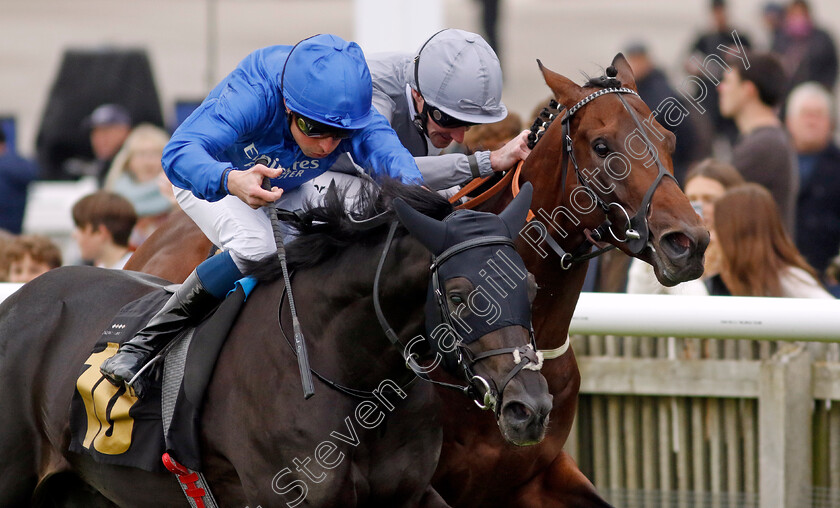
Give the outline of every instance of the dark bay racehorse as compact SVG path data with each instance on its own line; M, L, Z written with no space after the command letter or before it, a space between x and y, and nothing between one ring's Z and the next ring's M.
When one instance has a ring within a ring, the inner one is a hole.
M590 249L586 234L599 229L606 216L601 206L592 206L596 195L608 206L612 229L601 228L602 239L653 265L659 281L668 286L700 276L708 234L675 181L664 173L673 174L670 155L676 139L652 117L650 108L634 92L636 88L634 76L622 54L613 60L611 73L581 86L541 66L545 81L567 113L580 104L567 121L554 120L523 165L516 183L533 182L535 191L532 208L548 236L576 260L561 259L539 234L540 228L528 225L516 247L530 271L535 274L540 288L532 310L535 329L541 349L552 350L566 345L568 329L583 283L588 263L578 257ZM554 400L549 431L541 445L511 451L478 408L461 404L457 395L441 389L445 409L441 414L445 442L433 484L452 506L465 507L608 507L562 447L568 437L576 409L580 375L573 351L569 346L559 358L545 361L543 369ZM183 212L172 218L180 227L160 229L133 256L126 268L184 279L196 265L182 266L184 258L165 255L162 250L177 245L199 262L212 245ZM514 198L508 189L483 203L480 210L499 211ZM634 241L626 241L627 217L634 217L633 229L648 232ZM572 152L566 151L564 130L571 140Z
M383 225L367 231L349 227L342 202L337 198L310 212L301 237L288 247L290 266L296 270L293 289L314 370L345 386L368 391L364 401L317 384L317 396L304 400L293 350L281 337L291 333L287 305L277 318L284 285L279 281L259 283L238 317L221 352L206 398L201 425L204 472L221 506L286 506L298 499L306 506L448 507L429 484L441 446L436 393L431 384L418 381L406 365L405 353L386 339L375 312L374 300L379 299L383 315L404 342L423 333L423 320L435 321L439 309L455 310L473 331L459 332L466 343L454 349L457 358L491 357L455 367L476 377L459 380L481 400L482 387L507 387L490 393L498 401L497 424L508 442L521 445L539 442L545 432L552 403L545 380L536 369L515 369L514 354L493 355L499 348L511 348L534 360L529 323L533 281L525 278L498 303L497 329L470 304L461 310L459 301L471 302L483 283L477 273L489 254L502 252L517 272L526 273L511 239L523 224L530 196L518 201L500 216L460 210L441 223L394 201L413 237ZM93 463L88 457L68 452L70 402L81 365L112 316L124 304L159 287L160 279L130 272L68 266L48 273L21 288L0 305L0 506L179 506L187 504L173 475ZM438 219L450 213L451 205L424 189L398 187L400 197L415 208ZM430 257L426 245L433 248L442 298L427 303ZM368 210L381 210L394 194L386 185L383 202ZM373 295L374 280L379 280L377 297Z

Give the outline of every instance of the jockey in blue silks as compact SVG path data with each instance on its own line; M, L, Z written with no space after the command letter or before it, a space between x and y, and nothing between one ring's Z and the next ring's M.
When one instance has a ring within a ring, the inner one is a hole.
M142 331L121 346L117 354L103 362L101 372L116 386L132 379L137 372L185 327L205 317L243 276L248 263L276 252L270 221L263 206L275 201L279 207L294 209L317 194L310 181L325 172L342 153L348 153L356 164L370 171L373 177L389 176L407 183L422 184L422 177L412 156L402 145L386 119L372 107L372 79L360 46L333 35L316 35L293 46L273 46L252 52L218 85L174 133L161 158L165 172L174 186L179 204L213 243L224 251L202 262ZM142 398L144 383L138 378L131 388ZM261 189L263 177L270 178L272 190ZM260 156L268 157L268 165L254 162Z

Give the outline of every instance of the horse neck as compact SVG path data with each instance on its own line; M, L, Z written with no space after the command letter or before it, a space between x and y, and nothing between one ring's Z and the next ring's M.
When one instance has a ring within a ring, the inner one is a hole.
M578 184L573 166L569 163L566 174L566 185L561 181L562 146L561 126L557 125L544 136L523 164L519 181L520 186L526 182L531 182L534 188L531 210L536 215L535 219L545 223L549 233L566 252L573 252L585 241L584 228L593 227L600 210L584 216L554 212L560 207L572 212L570 200L571 193ZM517 249L522 256L529 271L534 274L541 288L533 305L534 326L540 340L540 347L554 348L562 345L566 338L572 315L584 283L588 262L579 263L568 270L561 269L559 257L551 249L544 258L521 239L517 243ZM487 201L481 209L499 214L513 199L513 192L503 192ZM553 216L565 234L564 236L547 222L545 216ZM576 217L577 223L566 215ZM562 196L558 203L557 196Z
M338 359L328 370L342 372L336 377L353 386L374 386L386 378L396 381L405 380L409 377L400 353L386 337L375 312L373 294L376 269L384 244L381 242L370 246L355 245L347 248L341 255L323 265L299 272L295 279L295 294L301 293L303 302L298 306L302 324L313 337L307 341L318 342L314 347L321 351L320 356ZM385 318L404 343L423 332L423 309L427 291L429 254L419 243L408 237L396 238L390 249L380 278L379 297ZM313 368L320 361L313 360Z
M549 349L560 347L567 337L572 316L582 289L588 267L588 261L575 265L568 270L561 270L558 257L551 253L545 260L534 254L537 259L525 259L526 265L535 276L539 286L539 290L532 306L532 314L533 324L540 348Z

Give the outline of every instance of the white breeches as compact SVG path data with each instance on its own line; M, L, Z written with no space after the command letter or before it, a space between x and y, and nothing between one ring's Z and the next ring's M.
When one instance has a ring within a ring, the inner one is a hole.
M209 202L196 197L190 191L173 187L177 201L183 210L188 214L212 243L222 249L230 251L232 259L240 270L244 271L247 261L256 261L276 252L276 246L267 209L253 209L235 196L229 195L216 202ZM279 208L291 210L301 209L307 203L318 204L333 179L339 187L348 185L346 209L351 208L362 185L362 180L356 176L329 171L291 191L285 191L275 204ZM284 225L284 242L288 243L294 239L295 233L292 228Z

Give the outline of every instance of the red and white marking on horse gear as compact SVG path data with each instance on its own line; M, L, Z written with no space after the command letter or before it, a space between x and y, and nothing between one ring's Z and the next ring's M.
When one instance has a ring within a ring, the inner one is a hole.
M218 506L210 493L206 481L201 473L190 469L176 461L169 453L162 454L162 461L167 470L175 474L190 505L195 508L217 508Z

